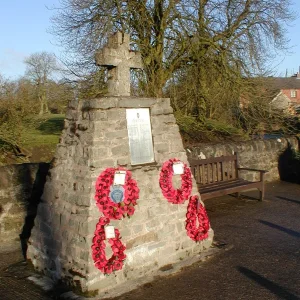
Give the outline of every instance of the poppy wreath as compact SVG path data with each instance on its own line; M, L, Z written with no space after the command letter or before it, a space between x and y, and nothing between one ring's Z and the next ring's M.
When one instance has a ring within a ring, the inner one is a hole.
M92 250L92 255L95 265L99 270L105 274L110 274L114 271L121 270L123 266L123 263L127 255L124 252L126 248L124 244L122 244L119 230L115 228L115 238L108 239L108 243L110 244L113 254L108 260L106 257L105 250L106 246L105 241L106 237L105 236L105 226L109 224L110 220L105 217L101 217L96 227L95 235L93 239Z
M126 169L118 167L119 168L108 168L101 173L96 182L96 190L95 197L96 203L99 209L107 218L115 220L120 220L126 215L130 216L134 214L135 208L133 207L137 204L137 200L139 197L139 190L136 182L132 177L132 173ZM114 203L110 198L110 188L113 183L115 171L119 170L126 171L124 190L124 200L120 203Z
M189 168L184 163L184 172L181 176L182 183L179 189L174 189L172 182L173 170L173 166L174 162L180 162L180 160L174 158L170 159L164 163L161 170L160 175L159 183L163 194L166 199L170 202L174 204L180 204L184 202L190 196L192 188L192 181L191 172Z
M206 210L199 200L199 197L196 195L190 197L189 202L187 209L186 220L186 227L187 235L193 240L197 242L197 241L201 241L207 238L208 237L208 233L210 226L210 224ZM197 225L197 219L198 221L198 228Z

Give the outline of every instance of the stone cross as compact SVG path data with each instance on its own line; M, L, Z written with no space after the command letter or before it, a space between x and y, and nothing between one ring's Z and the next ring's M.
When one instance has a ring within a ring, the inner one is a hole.
M130 69L142 69L143 67L140 52L131 51L129 48L129 34L122 34L121 32L117 32L108 39L108 44L102 49L97 51L95 56L96 64L100 66L104 66L108 68L108 96L130 96Z

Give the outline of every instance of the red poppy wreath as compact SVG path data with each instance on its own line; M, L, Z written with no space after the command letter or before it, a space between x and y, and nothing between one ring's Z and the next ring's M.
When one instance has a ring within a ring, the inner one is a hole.
M114 230L115 234L115 238L109 238L108 242L111 246L113 254L108 260L106 257L105 250L106 246L105 241L106 237L105 236L105 226L109 224L109 219L105 217L101 217L96 227L95 235L93 239L92 250L92 255L95 265L99 270L105 274L110 274L114 271L121 270L123 266L123 262L126 257L125 251L126 247L122 244L119 230L115 228Z
M114 271L121 270L123 266L123 262L126 257L125 251L126 247L122 244L119 230L113 227L114 237L108 238L105 235L105 226L108 225L111 219L118 220L126 215L131 216L135 211L134 207L137 203L137 199L139 198L139 190L136 182L132 177L131 172L126 170L123 168L108 168L101 173L96 182L96 189L95 198L97 206L104 215L104 217L101 217L96 227L92 245L92 256L96 267L105 274L109 274ZM124 185L116 189L113 185L115 175L117 171L125 171L125 178ZM105 250L106 246L105 242L106 238L111 246L113 254L108 260L106 257ZM116 196L112 196L114 192Z
M197 242L197 241L201 241L207 238L208 237L208 233L210 226L210 224L205 207L203 206L199 200L199 197L196 195L190 197L189 202L187 209L186 220L186 225L187 235L193 240ZM198 228L197 225L197 220L198 222Z
M132 179L132 175L130 171L123 169L125 168L108 168L101 173L97 180L96 185L96 192L95 197L96 203L99 209L107 218L115 220L120 220L126 215L130 216L134 214L135 208L133 207L137 204L137 200L139 197L139 190L136 181ZM119 203L115 203L110 197L110 190L114 180L114 176L116 171L126 171L125 180L125 184L123 185L124 191L124 196L123 201Z
M163 194L166 199L170 202L174 204L180 204L184 202L190 196L192 188L192 181L191 172L189 168L183 163L184 168L184 172L181 176L182 183L179 189L174 189L172 182L172 177L174 173L173 168L173 164L181 161L173 157L173 159L170 159L164 163L161 170L160 175L159 183Z

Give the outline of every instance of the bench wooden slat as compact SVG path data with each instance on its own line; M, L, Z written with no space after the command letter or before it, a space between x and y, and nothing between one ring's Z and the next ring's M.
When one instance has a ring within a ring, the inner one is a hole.
M247 186L252 185L260 186L262 184L259 182L252 182L244 180L231 180L233 181L229 181L222 183L224 184L216 185L218 184L211 185L199 186L200 193L208 193L223 189L229 189L234 188Z
M204 162L205 160L205 164L216 162L223 162L235 160L237 159L236 155L229 155L231 156L226 156L214 157L206 159L203 159ZM198 165L201 160L193 159L189 159L189 162L191 166L194 165Z
M196 180L201 196L203 200L215 197L242 191L247 189L256 188L260 191L260 200L263 200L264 194L264 175L266 171L253 169L239 168L238 165L237 152L234 155L215 157L207 159L199 160L192 159L189 161L192 172ZM239 178L239 170L247 170L260 172L260 181L252 182Z
M261 182L259 187L257 184L259 182L249 182L246 184L238 186L224 187L222 189L218 189L213 191L205 192L201 192L201 188L200 191L201 199L204 200L212 198L226 195L234 193L255 188L259 188L262 189L263 187L262 183ZM259 199L262 200L264 199Z
M217 182L209 184L201 185L203 184L198 184L198 187L203 190L207 188L207 189L215 187L219 187L220 185L220 187L229 185L234 184L238 182L243 182L246 180L240 179L233 179L233 180Z

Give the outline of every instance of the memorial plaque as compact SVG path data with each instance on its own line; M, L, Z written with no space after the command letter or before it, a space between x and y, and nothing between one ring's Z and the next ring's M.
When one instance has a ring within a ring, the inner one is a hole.
M150 119L149 108L141 108L137 109L126 109L127 126L128 132L131 161L132 165L149 163L154 162L154 156L152 138Z

